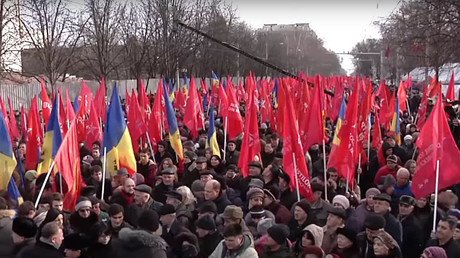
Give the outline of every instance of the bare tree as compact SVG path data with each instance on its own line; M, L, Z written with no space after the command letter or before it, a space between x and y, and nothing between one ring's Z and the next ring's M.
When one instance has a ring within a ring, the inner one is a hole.
M38 56L39 66L52 88L60 78L63 82L66 78L66 74L68 70L73 63L76 47L81 37L82 30L79 24L73 23L76 19L77 15L69 10L65 2L61 0L24 0L22 7L21 24L26 36L24 42L29 48L29 54Z
M16 2L4 0L0 0L0 60L1 70L7 73L1 73L2 77L6 76L8 72L17 71L17 67L21 65L16 62L21 59L18 58L20 45L20 27L18 22L19 10L19 6Z
M113 0L86 0L86 10L90 18L84 32L84 50L81 56L81 62L88 68L88 72L92 75L93 79L99 79L101 75L106 78L115 77L120 77L118 69L123 62L122 58L123 50L122 41L120 36L121 16L125 10L127 4Z

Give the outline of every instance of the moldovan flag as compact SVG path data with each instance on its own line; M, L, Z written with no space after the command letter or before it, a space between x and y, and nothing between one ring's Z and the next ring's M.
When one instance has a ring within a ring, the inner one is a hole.
M115 175L120 168L126 168L131 175L136 172L136 162L133 150L131 139L125 120L123 111L121 105L117 86L115 86L113 90L107 116L107 123L105 129L103 142L103 146L107 148L107 170L112 176Z
M283 133L283 163L284 169L291 179L291 188L295 190L296 186L295 178L297 179L299 188L299 193L307 199L311 200L313 196L310 184L310 178L305 157L305 153L303 149L299 134L298 122L295 116L295 110L293 106L291 98L288 94L288 90L285 88L285 106L283 110L285 112L283 117L284 121L283 122L285 126ZM293 166L295 162L296 166Z
M439 98L421 131L418 139L416 143L419 153L417 161L417 166L412 183L412 190L416 198L426 197L435 191L436 165L437 160L440 160L439 175L439 191L456 184L460 183L460 175L458 167L458 163L460 159L460 153L451 133L442 103L442 97Z
M215 124L215 120L214 107L215 106L211 105L210 110L209 127L207 143L207 147L211 148L212 152L212 155L216 155L219 157L221 157L220 153L220 149L217 140L217 134Z
M37 175L48 172L51 166L53 160L62 142L62 135L60 126L59 121L59 97L55 95L53 107L50 118L45 135L44 140L42 151L42 161L39 165L37 169Z
M6 119L0 111L0 190L7 190L13 172L17 164L13 151L10 137L8 129L6 123Z
M80 160L79 147L76 127L77 123L76 118L72 123L55 157L55 162L60 172L68 187L69 191L65 194L64 201L64 210L68 211L72 211L74 210L77 199L80 195L80 191L83 187L83 181L81 176L80 165Z
M168 123L168 127L170 139L170 143L173 149L181 161L183 158L183 148L180 135L178 128L177 122L173 108L168 96L167 89L165 88L165 84L163 84L163 94L165 102L166 108L166 114Z

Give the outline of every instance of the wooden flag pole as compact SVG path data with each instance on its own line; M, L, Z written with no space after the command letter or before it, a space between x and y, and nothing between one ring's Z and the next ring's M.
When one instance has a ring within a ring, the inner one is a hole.
M153 149L151 142L150 137L148 132L146 132L147 140L150 150L151 155L154 162L155 164L156 162L154 154Z
M53 161L43 183L41 187L35 203L35 207L37 210L39 202L42 196L45 189L46 184L48 181L52 171L55 165L55 161Z
M293 159L294 171L295 179L297 194L297 199L300 203L300 194L298 178L297 167L296 157L294 152L292 153Z
M325 196L325 200L328 200L328 196L327 183L327 176L326 159L326 154L325 141L323 138L322 142L323 154L323 160L324 178Z
M227 137L228 121L228 117L225 117L224 122L224 138L223 155L223 161L227 160L226 159L226 153L227 141Z
M436 170L435 189L435 194L433 220L433 224L432 233L435 233L436 229L437 211L438 198L439 178L439 172L440 160L437 160L436 163Z
M106 171L107 157L106 158L107 152L107 147L104 147L104 157L102 171L103 175L102 176L102 183L101 196L101 200L104 200L105 188Z

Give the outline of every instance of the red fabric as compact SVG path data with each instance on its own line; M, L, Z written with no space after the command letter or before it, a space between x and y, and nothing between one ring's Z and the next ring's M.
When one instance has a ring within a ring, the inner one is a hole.
M80 104L78 112L76 115L77 123L78 141L83 143L86 139L86 125L88 116L90 112L92 100L92 93L90 88L86 85L85 81L82 81L82 86L81 90L80 95L78 98L78 100Z
M96 141L100 141L98 142L102 143L103 135L102 130L98 116L97 112L94 105L93 106L94 101L91 106L91 111L88 120L86 124L86 140L87 146L92 146L92 144Z
M395 170L390 169L387 165L385 165L379 169L376 174L374 180L374 184L377 186L382 184L383 182L382 177L384 177L388 175L391 175L396 178L396 176L397 170L401 167L397 166Z
M50 116L52 108L52 103L47 93L45 81L44 82L43 78L40 78L41 90L42 110L42 115L45 122L45 126L47 126Z
M255 101L255 91L253 90L249 92L249 97L248 108L246 113L244 134L243 138L238 165L244 178L248 175L248 165L251 161L256 160L261 161L260 156L261 147L260 145L258 124L257 117L257 109Z
M101 76L101 79L99 87L94 98L94 107L98 117L100 117L105 124L106 122L106 115L107 111L106 104L106 85L105 78Z
M284 169L291 179L291 188L294 189L298 188L300 194L307 199L312 200L313 194L310 183L310 178L304 151L301 142L297 120L292 102L287 89L283 89L286 101L284 109L284 120L285 128L283 132L283 165Z
M71 125L67 123L67 116L65 106L62 97L61 93L59 91L59 121L61 125L62 131L62 137L66 137L65 136L70 126Z
M128 128L132 141L133 149L136 154L139 149L139 140L147 131L147 127L141 115L142 113L141 108L139 105L138 100L135 96L135 93L133 89L133 93L130 99L129 111L127 111L127 124Z
M455 83L454 72L452 71L451 77L449 83L449 84L446 95L446 99L450 101L454 101L456 99L455 96Z
M407 96L406 83L403 81L401 81L399 86L398 88L397 95L399 102L399 109L401 112L408 111L407 104Z
M26 111L24 106L21 105L21 113L20 117L21 125L21 132L23 139L27 141L28 136L27 133L28 128L27 115Z
M376 114L375 117L374 125L372 135L372 147L377 150L378 150L381 148L382 144L382 137L380 123L378 114Z
M438 95L441 95L442 91L442 86L439 82L436 76L432 79L430 86L430 90L429 97L431 98Z
M239 108L239 103L236 96L233 84L232 84L230 79L228 79L227 90L226 88L228 100L228 124L227 129L228 137L229 139L233 139L240 135L243 131L243 125L244 125L242 116L241 115Z
M417 161L417 166L412 184L412 189L416 198L427 196L435 191L436 162L440 160L439 169L439 190L452 186L460 182L460 173L458 173L458 163L460 159L460 152L456 145L449 127L448 123L441 99L440 94L438 100L425 125L422 129L416 143L419 153Z
M64 209L68 211L73 211L75 207L76 202L84 183L81 176L80 165L80 159L78 138L77 135L76 120L74 120L68 132L62 142L61 146L56 154L55 159L56 165L61 173L63 178L69 187L68 186L69 192L65 193L64 202Z
M72 104L70 100L70 97L68 89L66 91L66 114L67 118L66 119L66 124L67 122L70 126L70 122L75 118L75 112L73 108Z
M183 89L179 89L179 90L175 92L175 97L174 104L175 108L179 110L180 114L184 114L185 113L186 97L184 92Z
M16 120L15 115L15 113L13 109L11 100L8 96L9 111L10 109L9 116L9 128L11 139L11 140L20 138L20 135ZM6 116L5 118L5 122L7 120Z
M220 113L223 117L227 117L229 112L228 109L229 106L228 99L226 92L222 85L219 85L218 89L218 93L220 102L219 108L220 106Z
M145 85L141 79L138 79L138 93L139 91L138 100L139 106L140 108L141 116L144 122L147 118L147 115L150 109L150 102L148 98L146 93L146 89Z
M28 140L26 144L27 151L26 158L25 166L26 170L35 170L37 166L39 159L39 148L41 145L43 137L43 130L39 121L38 106L38 102L36 97L34 97L31 102L31 106L28 115L28 124L27 122L28 127L27 132L28 130Z
M150 140L152 143L152 145L156 145L153 143L157 143L162 140L162 134L165 129L163 124L165 119L163 119L164 111L164 102L165 104L162 94L163 96L163 87L159 84L151 113L148 122L148 132Z
M324 137L324 124L320 102L320 93L321 89L320 85L316 85L313 91L313 95L308 109L307 110L305 118L299 121L300 122L299 127L301 140L303 149L307 151L314 144L321 144Z
M367 142L369 135L369 129L370 125L369 121L369 117L371 110L372 106L371 106L373 94L372 96L372 87L371 85L366 83L364 89L364 96L362 101L360 107L358 115L358 123L359 127L358 134L358 138L359 150L363 150L365 145Z
M184 125L188 127L193 138L197 138L199 130L204 127L204 118L201 104L200 103L195 83L195 79L192 77L190 81L189 96L186 102L186 111L184 114L184 119L183 121Z

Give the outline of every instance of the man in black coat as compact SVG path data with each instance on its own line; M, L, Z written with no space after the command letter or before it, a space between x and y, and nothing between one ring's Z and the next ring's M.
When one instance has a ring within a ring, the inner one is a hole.
M384 230L388 233L395 239L400 247L402 243L402 227L400 222L390 213L391 198L388 194L382 193L374 196L374 212L384 217L386 222L386 226L385 226Z
M424 232L422 228L420 223L413 213L416 202L414 198L410 196L404 195L400 197L399 204L399 213L398 218L402 224L403 234L403 239L401 249L403 257L419 257L423 250L424 244Z
M166 201L166 193L170 192L171 191L176 190L179 185L174 181L176 181L175 170L174 172L171 168L167 168L161 171L162 181L162 182L155 187L152 194L154 200L160 202L164 204Z
M205 200L209 201L213 201L216 204L218 211L219 214L224 212L226 206L233 204L228 200L227 196L222 190L221 182L220 184L217 180L212 179L205 183Z
M454 232L457 224L457 220L453 218L449 217L445 217L440 220L437 227L436 234L436 239L433 239L428 242L427 246L438 246L442 248L446 251L447 257L452 258L456 257L460 257L460 243L453 239Z
M198 239L200 249L199 256L202 257L209 257L223 238L217 229L214 219L209 215L205 215L198 219L195 224L196 228L196 232Z
M40 239L36 243L35 245L29 246L25 248L18 254L17 258L28 258L32 257L37 258L63 258L62 253L58 250L63 242L64 236L62 230L56 222L51 222L43 226Z
M35 237L37 233L38 229L33 220L29 218L23 217L16 217L12 223L12 234L11 236L13 240L14 246L13 252L11 253L12 257L16 257L19 252L29 246L35 245Z
M290 210L292 209L293 204L297 202L297 196L296 192L291 191L290 186L291 179L290 178L288 174L283 172L280 172L278 185L280 190L280 203Z
M186 169L183 175L182 174L181 182L185 185L190 188L193 182L200 179L200 171L206 170L207 166L207 161L206 157L199 157L195 159L196 154L193 152L188 151L184 154L184 158L186 163Z
M188 229L182 226L179 221L176 220L176 211L173 205L169 204L166 204L160 208L158 214L160 217L160 221L162 225L162 233L161 237L165 240L168 245L167 254L168 257L175 257L180 255L180 251L183 243L178 243L175 239L176 236L183 232L192 233Z

